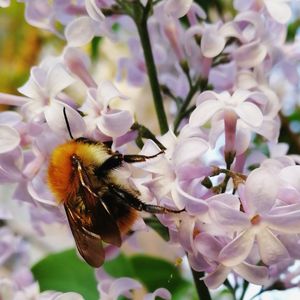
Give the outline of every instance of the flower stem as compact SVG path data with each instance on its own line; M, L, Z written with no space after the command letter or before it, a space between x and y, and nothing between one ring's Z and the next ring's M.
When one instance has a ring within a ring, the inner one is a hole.
M200 278L202 278L204 274L203 272L198 272L194 270L191 268L192 273L194 281L198 296L199 300L211 300L211 296L209 291L203 280L200 280Z
M131 1L129 7L127 1L123 1L117 0L118 4L122 6L122 7L129 16L131 16L135 23L136 24L140 39L144 54L145 62L153 97L156 112L159 124L161 134L168 132L168 123L167 118L163 104L163 99L161 93L155 64L151 44L147 24L148 18L152 10L153 3L152 0L148 0L147 4L144 6L138 1Z

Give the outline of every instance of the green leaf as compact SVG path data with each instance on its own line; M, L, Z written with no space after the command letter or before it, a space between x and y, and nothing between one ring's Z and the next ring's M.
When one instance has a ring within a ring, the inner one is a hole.
M135 278L135 270L134 270L131 262L128 258L128 257L121 253L118 257L110 261L106 261L104 265L103 266L105 271L112 276L116 278L123 277L128 277Z
M144 222L161 236L165 241L169 241L169 232L167 228L161 224L157 218L158 217L153 216L150 218L146 218L145 217Z
M80 260L75 251L75 249L68 250L50 255L40 261L32 267L32 271L35 278L39 283L41 291L52 290L64 292L68 292L72 291L80 294L87 300L99 300L99 294L96 287L97 283L94 272L94 269L84 262Z
M135 255L129 258L135 271L136 277L147 289L148 291L152 292L158 288L164 287L170 291L172 295L172 299L182 299L182 292L186 293L191 286L191 284L187 281L182 278L178 268L173 264L163 259L144 255Z

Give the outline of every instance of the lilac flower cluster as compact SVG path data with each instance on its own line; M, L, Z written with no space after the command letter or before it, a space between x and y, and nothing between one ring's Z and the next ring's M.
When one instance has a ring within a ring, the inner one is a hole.
M103 0L71 1L45 1L25 0L25 18L31 25L48 30L66 40L66 47L59 57L45 57L38 66L32 67L29 80L19 89L19 96L0 93L0 103L14 106L16 110L0 112L0 184L13 183L17 185L13 198L41 209L39 214L32 212L32 221L35 226L42 218L48 222L64 222L64 214L47 188L46 177L49 155L57 145L69 139L63 112L65 107L73 137L83 136L104 142L112 141L112 149L127 153L139 135L133 114L117 105L115 100L130 101L110 80L96 82L89 58L81 48L97 36L128 44L129 54L118 61L117 80L125 75L129 85L144 86L148 77L157 108L162 94L165 101L168 131L164 130L156 138L166 149L164 153L151 160L126 167L128 183L141 192L143 201L186 211L180 214L158 216L160 221L169 231L171 243L182 247L193 270L204 273L203 279L207 287L213 289L219 287L231 272L251 283L268 287L282 279L286 288L294 287L289 269L300 256L300 156L287 154L289 145L277 142L285 119L283 112L287 106L291 112L298 104L290 96L296 94L299 83L299 65L300 49L299 38L287 44L287 25L292 15L288 0L234 0L234 15L219 15L215 20L195 2L190 0L134 1ZM113 280L103 273L99 273L101 299L113 299L141 286L137 281L127 278ZM146 27L153 56L153 75L141 34L137 17L130 6L148 13ZM157 143L142 136L145 142L140 154L153 155L161 151ZM166 299L171 297L166 289L159 289L144 299L154 299L156 295ZM15 290L14 282L0 282L0 286L7 285L9 290ZM268 146L267 155L261 151L261 144ZM160 115L159 120L162 130L165 116ZM0 1L0 6L9 6L9 1ZM51 299L69 299L66 294ZM115 23L120 25L118 30L111 29ZM280 277L284 272L289 280Z

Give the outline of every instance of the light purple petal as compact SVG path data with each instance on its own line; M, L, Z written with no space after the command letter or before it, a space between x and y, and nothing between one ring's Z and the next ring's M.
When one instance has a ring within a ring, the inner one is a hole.
M96 0L85 0L85 7L89 16L95 21L101 22L102 21L106 18L100 9L97 5Z
M235 8L240 11L242 11L249 10L251 6L254 2L256 0L234 0L234 8Z
M48 124L51 129L56 133L70 138L69 135L65 118L63 112L65 106L67 118L69 123L71 132L74 138L82 136L85 131L85 123L83 119L78 112L66 104L56 100L52 100L50 106L46 107L45 112L45 117Z
M201 40L201 49L204 56L210 58L214 57L221 53L225 46L226 41L224 37L220 34L219 30L215 27L211 27L204 30Z
M199 233L194 240L194 246L196 250L210 259L215 260L217 260L222 247L221 243L215 238L212 236L206 233Z
M96 22L91 19L91 18L86 16L82 16L69 23L65 29L65 34L68 44L68 46L73 47L79 47L84 45L91 41L94 36L97 24Z
M20 123L22 119L22 116L18 113L14 111L2 111L4 112L0 112L0 124L11 126L14 126Z
M8 152L14 150L19 144L21 140L20 136L17 130L16 130L12 127L10 127L6 125L0 125L0 154Z
M184 16L189 10L193 2L193 0L167 0L164 7L165 13L170 15L176 18L180 18Z
M103 113L101 117L98 120L97 125L100 131L107 135L107 136L116 137L120 136L124 134L129 130L133 123L133 118L130 112L125 110L113 110L108 113Z
M295 211L291 208L290 212L288 213L264 216L263 220L267 223L270 228L275 230L276 231L289 234L298 233L300 233L300 210Z
M268 11L273 18L278 22L284 24L288 22L292 15L292 12L290 6L286 3L284 3L288 1L286 1L264 0L264 2L266 6Z
M3 104L16 106L20 106L28 102L28 99L26 97L18 96L2 93L0 93L0 104Z
M64 89L70 85L75 82L75 79L68 73L63 65L59 63L55 65L49 70L47 78L47 87L49 99L55 96Z
M245 260L248 256L253 246L254 242L255 235L253 231L251 230L246 230L238 235L237 237L223 248L219 255L219 261L223 264L227 266L234 266L239 264Z
M278 185L275 175L263 168L259 168L251 172L246 181L245 188L245 196L248 208L250 209L250 214L263 213L268 212L273 206L275 202L278 190Z
M236 60L239 67L247 68L254 67L260 64L265 58L267 54L267 50L265 45L263 45L259 40L242 46L235 51L234 56L235 60Z
M246 262L244 262L240 264L236 266L235 266L233 270L243 278L245 279L249 282L259 285L263 285L267 284L269 271L268 272L268 268L261 266L252 265Z
M153 293L147 294L144 296L143 300L154 300L157 298L155 297L160 297L160 298L168 300L171 299L172 295L171 294L167 289L163 288L157 288Z
M223 106L221 102L216 100L206 100L197 106L193 112L192 112L190 117L189 124L194 127L201 126L205 124L216 112L220 110Z
M221 225L228 229L236 231L240 231L250 226L250 222L246 214L225 204L220 201L211 201L209 204L209 212L213 219Z
M271 231L266 228L259 231L256 236L260 254L262 260L265 264L270 265L277 263L285 259L289 259L290 258L289 254L287 250L281 242Z
M111 286L110 288L110 292L112 299L116 299L121 295L128 291L141 288L142 286L139 282L133 279L124 277L125 278L120 278L114 281Z
M207 287L211 289L215 289L219 287L226 279L231 270L231 269L225 266L220 264L212 273L210 273L204 277L204 281Z
M248 102L243 102L235 108L235 111L240 118L251 127L258 127L262 124L263 120L263 115L260 109L255 104Z

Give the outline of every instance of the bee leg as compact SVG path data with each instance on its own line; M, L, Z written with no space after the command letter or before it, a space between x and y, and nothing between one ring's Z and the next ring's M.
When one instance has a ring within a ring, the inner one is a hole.
M159 155L164 153L163 149L162 151L161 151L154 155L149 156L143 155L123 155L123 161L129 163L143 162L147 160L148 159L154 158L158 156Z
M109 185L109 190L110 192L124 203L129 206L139 211L145 211L153 214L174 213L179 213L185 211L185 209L179 210L175 210L164 207L157 205L146 204L130 193L115 185Z

